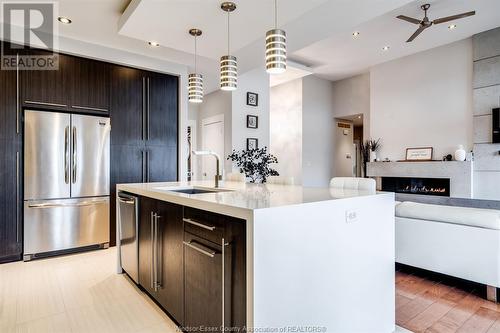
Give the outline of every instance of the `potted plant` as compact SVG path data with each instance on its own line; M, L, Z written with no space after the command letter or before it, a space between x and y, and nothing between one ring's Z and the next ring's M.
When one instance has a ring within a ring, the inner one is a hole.
M279 176L278 172L270 167L270 164L278 163L277 157L267 152L267 147L259 149L253 149L237 151L235 149L226 159L233 161L239 169L240 173L244 173L251 183L259 183L257 182L266 183L268 176Z
M370 162L374 162L377 161L377 153L381 146L380 142L380 138L376 140L372 139L368 141L368 142L370 149Z

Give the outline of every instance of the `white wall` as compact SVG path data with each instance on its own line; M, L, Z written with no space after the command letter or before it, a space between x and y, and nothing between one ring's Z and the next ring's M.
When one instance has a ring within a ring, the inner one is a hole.
M371 98L370 115L370 138L381 138L382 147L379 156L393 160L399 160L405 158L405 149L409 147L434 147L434 159L440 159L445 155L454 152L461 143L470 151L472 144L472 44L470 39L460 41L382 64L370 69L370 94Z
M265 146L269 147L269 110L270 106L269 97L269 76L264 69L259 67L238 77L238 89L232 93L232 147L237 150L246 149L246 138L258 138L259 149ZM246 128L246 115L254 115L258 116L258 129L252 129ZM246 105L246 98L247 92L253 92L258 94L258 106L256 107Z
M303 96L302 123L302 154L303 158L302 165L302 182L304 186L315 187L327 187L331 178L334 173L333 158L334 147L333 140L334 126L333 111L332 82L310 75L302 79Z
M270 152L278 158L278 164L273 167L278 171L281 176L290 177L294 177L295 183L302 184L302 79L298 79L271 88L270 97Z
M370 128L369 130L370 114L370 76L369 72L364 74L341 80L333 82L333 88L332 92L333 102L333 115L337 118L342 118L362 114L363 116L363 136L365 140L369 138Z

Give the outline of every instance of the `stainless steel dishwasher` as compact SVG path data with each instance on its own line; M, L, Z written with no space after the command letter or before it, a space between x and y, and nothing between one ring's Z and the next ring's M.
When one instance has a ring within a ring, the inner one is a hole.
M139 212L138 208L139 202L139 198L135 196L122 192L118 192L118 215L120 246L120 257L122 269L137 283L139 282L138 247L138 228Z

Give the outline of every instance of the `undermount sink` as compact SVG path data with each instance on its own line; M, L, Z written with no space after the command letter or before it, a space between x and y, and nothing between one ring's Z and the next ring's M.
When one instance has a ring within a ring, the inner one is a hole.
M209 193L228 192L233 190L231 190L218 188L208 188L188 187L180 188L164 187L155 188L158 190L163 190L171 192L187 194L193 195L194 194L203 194Z

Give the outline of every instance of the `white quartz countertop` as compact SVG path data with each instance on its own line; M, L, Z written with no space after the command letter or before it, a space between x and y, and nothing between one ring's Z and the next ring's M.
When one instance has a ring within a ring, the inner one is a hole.
M133 184L117 184L117 190L178 204L240 217L244 218L254 210L310 203L323 201L344 199L353 197L373 195L373 193L358 191L349 191L326 188L311 188L299 186L267 184L252 184L240 182L221 182L219 188L229 191L198 194L186 194L169 191L173 189L192 188L213 189L214 181L195 181L190 182L145 183Z

